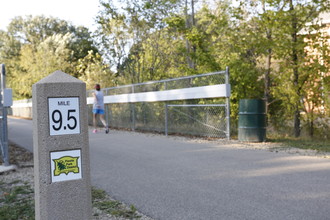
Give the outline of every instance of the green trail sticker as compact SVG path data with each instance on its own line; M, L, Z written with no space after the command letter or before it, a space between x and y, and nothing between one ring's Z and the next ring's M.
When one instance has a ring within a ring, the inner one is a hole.
M54 152L50 152L51 167L51 182L57 182L82 179L82 174L83 170L82 165L81 149L78 149L74 150L60 151Z
M78 157L65 156L58 159L54 159L55 165L54 176L58 176L63 173L65 173L67 176L69 172L75 173L79 173L78 158L80 157Z

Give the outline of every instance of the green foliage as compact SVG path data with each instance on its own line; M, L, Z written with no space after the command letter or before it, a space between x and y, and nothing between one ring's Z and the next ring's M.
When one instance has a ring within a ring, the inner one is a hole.
M86 83L87 90L88 89L93 89L96 83L101 84L101 88L111 87L115 85L115 76L111 71L108 65L104 64L101 57L98 53L94 54L93 51L89 51L87 55L83 58L78 60L76 68L77 72L80 76L79 79L80 79Z
M20 52L19 61L17 65L20 69L12 69L9 65L10 76L8 81L13 89L20 95L26 97L31 97L32 93L31 88L33 84L46 76L51 73L57 70L61 70L68 73L72 72L71 69L71 65L69 61L70 51L67 47L71 36L72 35L69 34L65 35L53 35L40 42L36 48L32 48L35 46L28 44L22 45Z
M315 114L325 101L320 92L323 79L322 74L329 72L328 57L317 55L317 53L328 54L329 48L327 41L320 36L323 27L317 24L317 18L322 10L327 10L329 5L323 4L327 1L309 2L311 1L285 1L277 0L263 1L241 1L241 5L246 10L245 17L236 16L239 20L238 33L244 32L240 42L242 44L239 48L247 47L248 54L253 56L245 56L250 64L256 63L256 66L248 65L243 68L252 67L259 73L258 79L264 83L264 97L268 104L268 117L273 125L283 127L295 125L292 133L299 137L301 130L304 126L303 122L308 122L310 130L310 136L313 136L313 123L315 123ZM306 117L302 117L302 112L305 112ZM307 106L309 106L309 111L307 111ZM323 47L316 46L323 45ZM241 19L244 18L245 22ZM313 39L307 40L312 37Z
M6 64L7 76L7 86L13 88L15 98L32 98L31 89L32 85L49 74L57 70L60 70L76 77L80 76L75 69L77 61L87 55L89 51L98 51L93 45L93 41L87 28L81 27L76 27L65 21L51 17L37 16L26 16L25 18L21 17L14 18L9 25L7 31L1 31L0 43L2 46L0 49L0 62Z
M102 55L105 56L110 65L116 68L117 74L120 77L121 83L136 83L157 78L159 78L158 73L164 75L164 71L173 65L168 65L168 56L170 52L166 48L173 46L162 40L169 39L163 35L166 33L160 32L166 26L164 20L167 16L176 10L175 1L161 0L146 1L146 0L133 1L123 0L121 10L120 10L113 5L112 1L101 1L103 9L97 19L99 26L97 33L98 36L103 36L97 39L102 46ZM166 56L165 62L161 61ZM162 50L163 46L166 51Z
M184 18L178 15L173 15L173 16L165 18L164 20L170 29L171 28L172 28L179 32L184 32L185 30L185 22Z

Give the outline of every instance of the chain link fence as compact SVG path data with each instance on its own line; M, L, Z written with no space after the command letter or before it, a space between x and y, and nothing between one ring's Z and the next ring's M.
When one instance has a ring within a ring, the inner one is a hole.
M212 99L201 99L170 101L148 102L124 103L113 103L105 105L106 114L105 117L110 127L135 131L141 131L154 132L167 134L174 134L200 136L222 138L229 137L229 98L214 98ZM105 96L160 91L198 87L222 84L229 84L229 71L228 70L217 72L171 79L142 83L102 89ZM92 124L92 106L90 105L89 123ZM92 91L88 91L87 96L92 97Z
M223 138L227 137L227 131L226 104L213 104L191 105L187 104L185 105L167 105L167 122L165 134L173 134L186 135L197 136L212 137Z

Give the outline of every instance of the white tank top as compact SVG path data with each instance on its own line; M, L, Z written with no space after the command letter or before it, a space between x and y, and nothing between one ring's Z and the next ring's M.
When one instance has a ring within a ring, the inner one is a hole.
M103 93L100 91L95 91L95 94L96 98L94 98L93 109L100 109L104 110L104 102Z

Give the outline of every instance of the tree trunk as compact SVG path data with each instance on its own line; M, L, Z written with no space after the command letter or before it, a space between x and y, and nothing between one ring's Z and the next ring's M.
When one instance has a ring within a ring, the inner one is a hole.
M185 9L186 25L186 29L188 29L195 25L194 10L194 4L193 0L191 0L192 14L193 15L189 16L188 9L188 0L185 0ZM191 54L190 56L191 50L191 45L188 39L186 39L186 43L187 57L186 57L188 65L188 68L195 69L195 65L193 60L191 58ZM193 48L193 52L195 52L195 50L197 49Z
M299 137L301 132L300 127L300 113L299 106L296 105L296 109L294 115L294 133L295 137Z
M272 55L273 51L272 48L269 47L267 50L266 63L266 69L264 75L264 97L266 109L266 115L268 115L269 104L270 100L270 93L271 81L270 77L272 65ZM270 27L268 28L266 28L266 37L269 44L272 42L272 28ZM265 14L267 13L266 6L266 2L264 1L262 1L263 13ZM267 22L271 22L271 18L267 17Z
M312 116L311 117L310 124L310 128L309 133L311 138L315 137L314 136L314 118L313 114L315 113L311 112Z
M194 4L194 0L191 0L191 23L192 27L195 27L196 26L195 13ZM196 46L194 45L192 47L194 55L196 52ZM195 68L195 64L193 61L192 68L196 69Z
M272 49L268 49L267 59L266 66L265 77L264 81L265 87L264 92L264 96L266 107L266 115L268 112L268 108L270 100L270 89L271 83L270 76L271 72L272 58Z
M300 127L300 106L301 90L299 84L299 79L298 58L298 52L296 47L297 47L298 38L297 37L298 33L297 22L297 16L294 11L293 1L291 0L290 1L290 5L291 25L292 30L291 35L291 40L292 46L291 55L291 59L293 67L293 83L297 98L295 101L294 122L294 133L295 137L299 137L301 132Z

